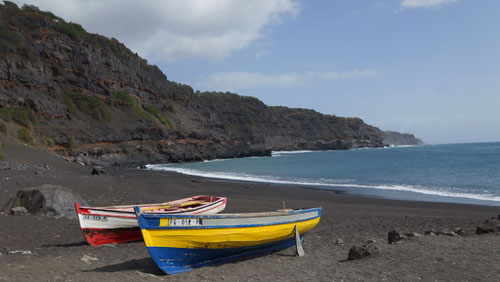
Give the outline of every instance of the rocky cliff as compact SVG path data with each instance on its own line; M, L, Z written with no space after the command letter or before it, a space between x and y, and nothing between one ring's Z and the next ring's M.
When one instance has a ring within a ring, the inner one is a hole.
M384 131L383 134L383 142L386 144L398 146L401 145L423 145L424 143L421 139L417 138L412 134L408 133L402 133L391 131Z
M155 66L148 63L117 40L86 32L80 25L67 22L49 12L44 12L33 6L19 7L5 0L5 5L0 5L0 119L2 131L27 143L46 146L50 150L88 163L109 164L194 161L206 159L263 155L269 155L271 150L314 149L344 149L360 147L379 147L383 145L383 132L357 118L345 118L321 114L311 110L267 106L257 99L229 93L211 93L194 91L190 86L172 82Z

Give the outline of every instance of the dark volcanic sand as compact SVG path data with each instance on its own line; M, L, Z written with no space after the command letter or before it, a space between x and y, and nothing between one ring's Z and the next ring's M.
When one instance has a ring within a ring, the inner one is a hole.
M108 175L92 176L90 167L82 166L38 150L15 144L8 144L2 149L6 156L0 163L0 207L20 188L49 184L63 185L82 195L90 205L113 205L165 201L200 194L228 196L227 212L270 211L281 208L284 200L287 208L323 207L320 224L305 236L304 245L306 256L301 258L294 256L294 248L276 253L214 267L203 267L189 272L168 276L159 270L149 255L143 242L139 242L110 246L92 247L85 244L76 220L47 218L38 216L18 216L0 215L0 280L25 281L52 281L56 280L87 281L105 280L116 281L130 280L141 281L170 280L174 281L215 280L240 281L302 281L377 280L428 281L432 280L461 281L471 280L498 281L500 277L500 238L499 234L474 235L475 227L484 220L500 213L500 207L401 201L342 195L331 192L291 186L213 180L175 174L135 170L108 170ZM466 235L454 237L442 236L425 236L403 240L401 244L387 245L387 233L393 229L402 232L417 232L423 234L425 230L451 228L464 228ZM360 245L374 238L382 238L381 242L372 243L380 249L378 255L354 261L345 261L350 247L355 244ZM4 166L29 164L19 170L3 170ZM85 254L98 259L88 263L79 259ZM33 254L7 254L15 250L28 250ZM338 238L344 241L344 245L335 245ZM3 143L13 143L3 138Z

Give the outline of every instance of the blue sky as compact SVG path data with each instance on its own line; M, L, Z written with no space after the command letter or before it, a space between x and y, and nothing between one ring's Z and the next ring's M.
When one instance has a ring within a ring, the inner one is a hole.
M366 122L382 129L413 133L428 143L446 143L500 141L500 0L396 0L306 1L292 0L238 1L211 0L203 1L142 1L140 5L131 1L80 1L46 0L42 1L14 1L19 4L28 3L50 11L68 20L80 23L89 31L115 37L162 69L170 80L188 84L202 91L229 91L258 98L267 104L314 109L322 113L361 118Z

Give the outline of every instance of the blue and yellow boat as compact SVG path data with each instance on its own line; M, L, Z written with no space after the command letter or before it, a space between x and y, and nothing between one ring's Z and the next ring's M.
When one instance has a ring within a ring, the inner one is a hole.
M272 212L231 214L203 215L177 215L157 213L142 213L139 206L135 209L144 240L149 252L156 263L165 273L172 274L186 271L203 266L219 264L249 256L281 250L295 245L295 226L301 238L303 234L310 230L318 224L321 214L321 208L316 208L300 210L288 210Z

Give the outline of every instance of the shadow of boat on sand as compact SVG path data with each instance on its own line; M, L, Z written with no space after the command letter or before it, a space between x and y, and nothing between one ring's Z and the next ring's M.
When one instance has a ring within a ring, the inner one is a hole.
M82 272L106 272L110 273L131 270L135 270L143 273L150 274L157 276L165 276L166 274L160 269L159 269L151 257L140 259L134 259L127 261L115 264L105 266L87 270L82 270Z

